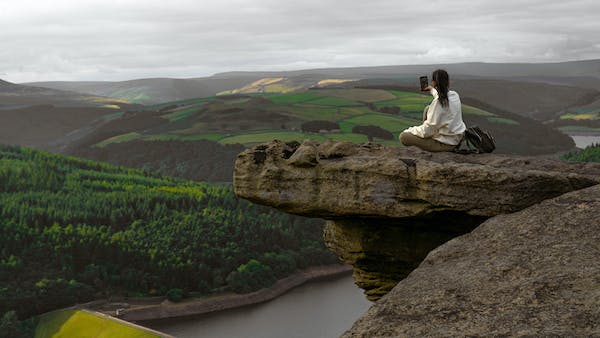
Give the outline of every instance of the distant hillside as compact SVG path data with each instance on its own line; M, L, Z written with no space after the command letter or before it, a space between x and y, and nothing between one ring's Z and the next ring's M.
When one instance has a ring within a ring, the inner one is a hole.
M126 106L129 102L119 99L104 97L96 95L84 94L80 92L48 88L10 83L6 81L0 80L0 110L19 107L44 104L48 104L60 106L74 106L97 107L102 107L120 105Z
M58 107L51 105L36 105L21 108L11 109L0 109L0 143L44 148L53 141L64 137L70 133L85 126L91 126L98 123L103 120L103 116L114 113L115 109L110 108L88 107Z
M96 124L101 123L105 117L115 113L141 107L125 101L116 99L67 91L14 84L6 81L0 81L0 143L40 147L45 147L56 140L83 128L92 128Z
M78 156L129 166L149 168L161 172L193 179L228 181L232 178L231 168L239 148L226 148L231 146L248 147L274 139L301 141L306 138L322 141L329 139L362 143L370 140L393 146L402 146L398 140L399 133L409 126L421 124L423 108L432 100L431 96L396 86L374 86L358 88L318 88L287 93L243 94L217 96L172 102L147 107L146 111L140 111L114 118L75 142L67 143L63 151ZM491 131L498 141L498 152L520 154L545 154L572 149L574 144L571 138L534 120L517 115L469 97L463 97L463 117L469 125L478 125Z
M130 102L144 104L154 104L163 102L215 95L216 93L243 86L250 82L258 80L258 77L250 76L242 76L230 78L212 78L180 79L164 78L142 79L117 82L44 82L28 83L28 85L32 85L49 88L74 91L126 100Z
M443 68L451 74L464 76L487 77L589 77L600 78L600 59L548 63L497 63L475 62L437 64L407 65L374 66L368 67L325 68L290 71L269 71L227 72L215 74L214 77L230 77L243 76L266 77L279 77L283 76L290 77L309 74L319 74L335 78L349 78L395 77L400 74L411 75L419 74L428 75L436 68Z
M416 86L418 75L430 75L433 70L440 68L448 70L455 85L460 81L464 83L464 87L459 89L469 91L468 96L497 106L511 112L528 116L543 121L554 115L560 115L566 108L588 103L592 96L600 94L600 60L584 60L554 63L490 63L478 62L443 64L411 65L310 69L291 71L276 71L226 72L203 78L175 79L164 78L135 80L118 82L46 82L30 83L37 86L75 91L127 100L131 102L150 104L223 94L239 94L277 92L285 92L330 84L327 80L346 80L385 79L394 84L399 81L406 85ZM283 79L272 83L267 82L274 79Z

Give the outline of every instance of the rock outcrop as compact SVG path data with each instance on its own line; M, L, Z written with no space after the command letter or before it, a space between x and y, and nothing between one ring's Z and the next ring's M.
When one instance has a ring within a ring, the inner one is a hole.
M562 194L594 185L600 182L600 165L586 164L569 164L551 159L488 154L478 155L462 155L450 153L431 153L409 148L385 147L375 143L354 144L346 142L284 142L275 140L269 143L258 145L239 154L234 167L234 189L238 196L294 214L327 219L324 236L328 246L346 262L353 265L355 281L365 292L369 299L375 300L384 295L421 263L429 251L452 238L468 232L492 216L515 212Z
M488 154L476 155L462 155L450 153L432 153L392 147L385 147L375 143L357 145L347 142L317 142L305 139L304 143L275 141L270 143L258 145L239 154L235 163L233 183L236 195L261 204L269 205L293 214L332 219L355 217L401 218L425 215L442 211L459 211L470 215L488 216L517 211L541 201L574 190L580 189L597 183L600 167L589 165L571 165L558 161Z
M553 198L515 213L493 217L468 234L455 238L431 252L418 268L374 304L362 318L357 321L343 337L405 337L474 336L583 337L600 337L600 192L600 185Z

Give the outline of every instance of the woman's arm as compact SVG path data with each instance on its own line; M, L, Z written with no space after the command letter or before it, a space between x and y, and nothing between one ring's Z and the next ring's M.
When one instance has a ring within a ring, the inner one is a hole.
M410 132L413 134L422 138L427 138L432 136L437 133L441 126L441 115L438 106L438 98L436 97L431 103L427 112L427 117L425 121L421 125L408 128L406 131ZM435 93L437 96L437 91Z
M437 90L433 87L431 87L430 92L431 95L436 99L438 98L438 94Z
M435 98L438 98L438 93L436 89L430 85L429 85L422 90L424 91L429 91L431 95Z

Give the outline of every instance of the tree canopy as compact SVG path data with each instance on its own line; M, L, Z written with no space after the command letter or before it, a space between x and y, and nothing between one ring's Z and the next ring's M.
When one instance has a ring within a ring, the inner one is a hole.
M194 182L164 176L138 169L133 169L20 147L0 146L0 315L13 310L22 318L96 298L116 294L137 295L164 295L171 289L182 289L181 293L196 292L207 293L228 288L242 293L272 284L274 279L289 275L297 268L336 262L337 258L326 249L322 240L322 220L290 215L237 198L229 185Z

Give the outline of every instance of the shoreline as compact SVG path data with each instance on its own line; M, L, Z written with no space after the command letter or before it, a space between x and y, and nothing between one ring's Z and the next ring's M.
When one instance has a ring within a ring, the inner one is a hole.
M573 139L576 144L575 150L580 150L584 149L590 145L600 143L598 142L593 142L589 144L587 144L586 138L596 139L600 138L600 133L596 132L597 133L589 132L574 132L566 134ZM584 146L582 147L578 146L576 138L580 138L579 141L581 143L583 139L583 142Z
M351 265L334 264L334 265L315 266L300 270L293 274L277 281L272 286L245 294L227 293L187 299L176 303L168 301L165 297L155 298L151 300L159 303L151 304L128 304L126 300L119 303L104 301L102 305L109 305L126 306L113 310L105 310L94 308L99 301L89 303L89 307L82 306L82 308L103 313L125 321L134 322L140 322L156 320L212 313L257 304L271 300L307 282L315 281L333 278L351 273L353 269Z

